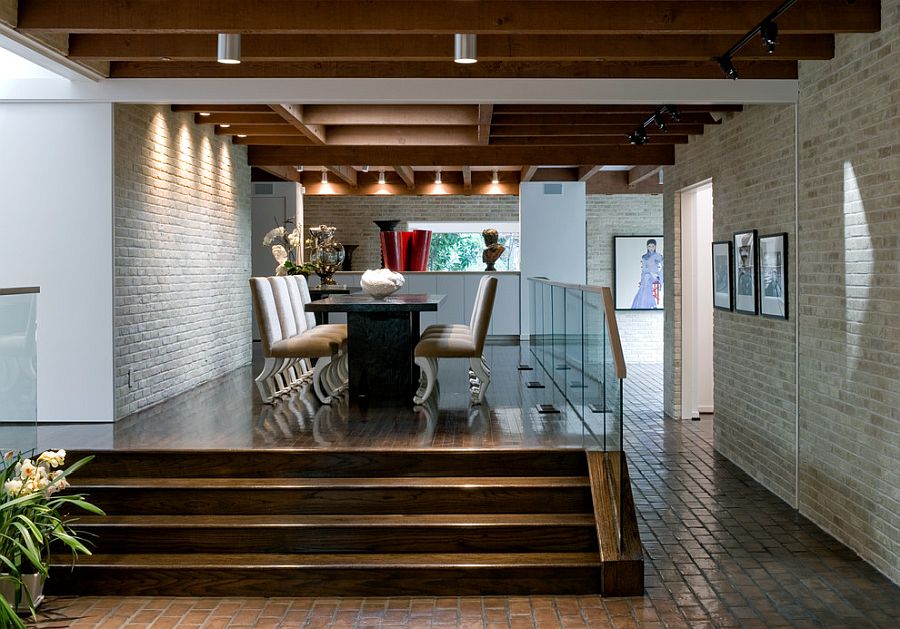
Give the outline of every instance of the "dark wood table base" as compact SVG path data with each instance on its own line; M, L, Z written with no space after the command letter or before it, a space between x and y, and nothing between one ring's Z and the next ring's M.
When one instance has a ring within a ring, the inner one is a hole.
M419 339L420 316L418 312L348 312L348 353L350 380L350 401L360 406L379 405L404 400L410 403L418 385L419 370L413 361L413 351ZM406 366L398 370L399 365Z

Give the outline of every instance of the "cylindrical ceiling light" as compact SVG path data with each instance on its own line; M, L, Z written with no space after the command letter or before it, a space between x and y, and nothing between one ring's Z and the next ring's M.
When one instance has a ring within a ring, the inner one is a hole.
M241 52L241 34L218 33L218 47L217 62L225 64L239 64Z
M454 37L455 62L462 64L472 64L477 62L477 55L476 34L462 34L456 33Z
M442 183L442 176L441 169L437 169L435 172L435 179L434 181L435 185L441 185Z
M321 183L323 184L327 184L328 182L328 174L327 170L322 170L321 173Z
M492 171L492 178L491 183L495 185L499 184L499 179L498 170L499 169L495 168Z
M383 169L379 171L378 178L378 184L383 185L386 183L385 171Z

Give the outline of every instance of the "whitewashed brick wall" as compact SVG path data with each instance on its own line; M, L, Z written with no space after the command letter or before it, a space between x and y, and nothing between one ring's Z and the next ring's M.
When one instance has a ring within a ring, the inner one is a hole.
M793 319L785 321L716 310L714 316L715 447L784 500L794 503L795 445L795 327ZM750 106L688 144L676 147L676 165L666 171L666 244L673 264L667 265L671 278L680 277L680 256L671 256L679 213L675 209L675 191L711 178L713 189L713 240L731 240L734 232L756 228L760 234L788 232L789 253L795 245L794 220L795 209L794 106L790 105ZM680 348L676 343L671 359L666 362L666 388L671 389L680 379ZM795 312L795 269L789 264L789 312ZM666 398L666 413L680 418L680 397ZM671 312L680 310L680 282L677 297L673 295ZM668 334L675 332L674 317L666 321ZM672 294L667 276L666 299Z
M587 221L587 273L588 283L613 287L613 236L658 235L663 233L663 195L636 194L632 195L588 195L586 199ZM639 362L663 362L663 312L619 311L617 315L624 355L627 364ZM668 260L667 249L664 258Z
M250 296L247 279L250 273L250 176L245 147L235 146L224 136L215 137L212 126L195 126L191 114L171 112L168 106L120 105L115 106L115 208L114 213L115 273L115 389L118 418L146 408L245 364L251 360Z
M354 271L377 267L380 262L380 247L377 228L372 221L383 219L397 219L403 221L518 221L518 196L405 196L389 197L367 196L310 196L304 198L304 220L308 226L326 223L338 226L338 237L344 244L360 244L353 257ZM612 286L612 258L613 236L662 232L662 197L658 195L587 195L587 221L588 249L587 272L588 282ZM626 360L630 362L658 362L662 360L663 313L641 312L619 312L619 323Z
M900 582L900 109L900 0L882 0L882 32L868 35L837 35L834 60L800 64L800 219L801 223L800 264L800 512L844 542L896 582Z
M714 238L726 239L737 229L756 228L762 233L788 231L790 244L790 322L715 312L715 441L717 449L782 498L797 505L801 513L846 544L894 581L900 581L900 340L900 120L897 105L900 100L900 0L882 2L882 30L879 34L837 35L834 60L801 63L799 115L799 189L795 186L794 113L793 106L753 106L727 118L724 125L676 149L676 166L667 170L664 219L668 250L678 246L680 224L676 190L712 176L714 203ZM666 301L675 305L666 321L666 411L678 414L680 355L678 325L680 288L677 256L666 285ZM799 235L794 231L794 191L798 192ZM799 441L794 437L795 414L799 412ZM799 491L795 491L795 471L799 472ZM799 314L799 339L793 327ZM799 342L799 375L795 354ZM799 377L799 401L794 393Z

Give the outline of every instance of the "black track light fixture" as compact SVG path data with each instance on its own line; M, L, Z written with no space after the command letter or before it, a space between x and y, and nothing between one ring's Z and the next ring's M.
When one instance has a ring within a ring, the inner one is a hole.
M673 122L680 122L681 116L679 109L674 105L665 105L660 109L665 113L667 113Z
M753 38L759 35L769 54L774 53L778 32L778 27L775 20L795 4L797 0L786 0L771 13L762 20L733 46L722 55L713 58L718 64L727 78L738 80L739 76L732 62L734 55Z
M778 25L772 21L767 21L760 27L760 35L764 46L769 54L774 54L778 33Z
M730 79L737 80L739 76L730 56L731 55L726 55L715 58L725 76Z
M648 137L645 130L643 126L637 128L631 133L626 136L632 145L638 145L638 146L647 144L648 140Z
M664 133L668 131L668 125L663 117L662 113L658 113L654 115L653 120L659 129Z

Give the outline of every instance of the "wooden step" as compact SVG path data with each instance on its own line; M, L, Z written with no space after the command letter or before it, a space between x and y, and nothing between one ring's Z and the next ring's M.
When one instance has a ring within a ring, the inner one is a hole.
M72 491L87 494L90 500L111 515L220 514L244 515L265 514L343 514L508 513L590 513L592 509L590 486L588 477L462 477L444 478L414 477L410 478L296 478L264 480L253 478L213 479L153 478L81 478L73 481Z
M308 596L374 596L405 595L586 594L597 591L602 578L599 553L493 553L361 554L136 554L96 555L80 558L75 572L65 557L53 563L47 591L59 595L169 596L295 596L299 593Z
M238 548L245 553L364 553L561 552L598 552L594 518L589 514L449 514L445 515L348 515L158 516L134 516L82 517L76 527L94 541L93 550L97 553L213 553Z
M140 450L88 452L70 451L66 460L73 461L89 455L96 455L84 472L96 477L202 477L206 478L249 477L263 478L316 477L384 477L401 475L407 477L438 477L469 476L475 471L485 476L587 476L587 466L583 450L574 449L540 449L402 450L392 451L359 449L347 450L284 450Z

